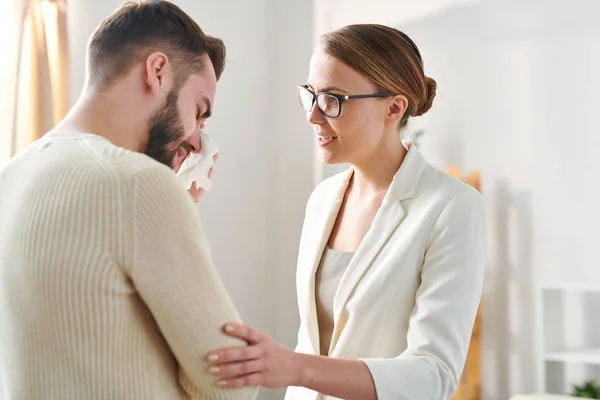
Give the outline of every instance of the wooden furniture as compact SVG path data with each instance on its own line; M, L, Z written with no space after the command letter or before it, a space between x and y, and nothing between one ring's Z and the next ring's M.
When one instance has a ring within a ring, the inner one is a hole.
M473 327L472 335L465 366L457 391L454 395L451 400L481 400L482 396L481 384L481 355L482 351L481 336L481 304L480 304ZM450 175L462 180L480 191L480 173L476 171L469 172L463 178L459 167L450 167L445 171Z

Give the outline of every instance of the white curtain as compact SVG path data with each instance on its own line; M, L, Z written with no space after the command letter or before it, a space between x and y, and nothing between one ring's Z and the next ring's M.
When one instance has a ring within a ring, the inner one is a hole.
M3 111L9 117L4 120L6 126L2 131L2 154L10 156L20 151L49 130L67 113L70 102L69 97L70 93L66 6L65 0L14 0L10 31L7 36L11 38L9 57L4 78L7 85L2 84L5 107Z
M6 2L0 15L0 50L0 167L7 161L12 152L12 147L11 142L12 134L11 130L14 101L14 90L13 79L17 64L14 56L16 48L15 39L15 0L5 0Z

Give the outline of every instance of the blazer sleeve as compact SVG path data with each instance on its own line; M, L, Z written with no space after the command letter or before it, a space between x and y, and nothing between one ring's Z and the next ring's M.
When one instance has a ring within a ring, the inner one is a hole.
M416 294L415 304L410 318L407 339L407 349L395 359L363 359L372 374L379 399L416 400L447 400L454 394L464 367L474 321L482 294L486 252L486 216L484 203L480 193L469 187L450 201L440 214L427 243L421 274L421 283Z

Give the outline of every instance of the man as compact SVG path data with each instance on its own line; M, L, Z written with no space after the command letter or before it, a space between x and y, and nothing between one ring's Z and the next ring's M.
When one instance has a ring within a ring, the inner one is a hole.
M205 35L195 22L178 7L164 0L127 3L98 27L89 42L86 84L83 93L66 118L53 130L16 157L0 172L0 399L34 399L249 399L255 397L256 389L231 391L223 390L207 371L206 354L217 347L245 345L242 341L227 338L220 329L227 320L240 320L215 270L194 204L173 175L190 151L200 151L200 132L213 107L217 81L224 68L225 48L221 40Z

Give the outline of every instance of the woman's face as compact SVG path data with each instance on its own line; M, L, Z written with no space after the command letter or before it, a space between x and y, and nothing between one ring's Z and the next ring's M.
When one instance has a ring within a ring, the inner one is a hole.
M317 136L320 159L327 164L348 163L355 164L361 160L371 158L383 144L386 136L391 133L398 135L397 128L399 117L393 115L396 102L394 96L385 98L369 98L344 100L341 104L341 114L336 118L330 118L323 115L315 104L311 111L306 113L308 121L313 128ZM314 54L311 60L307 84L310 90L314 93L326 92L341 95L364 95L377 93L374 86L364 77L342 62L319 49Z

